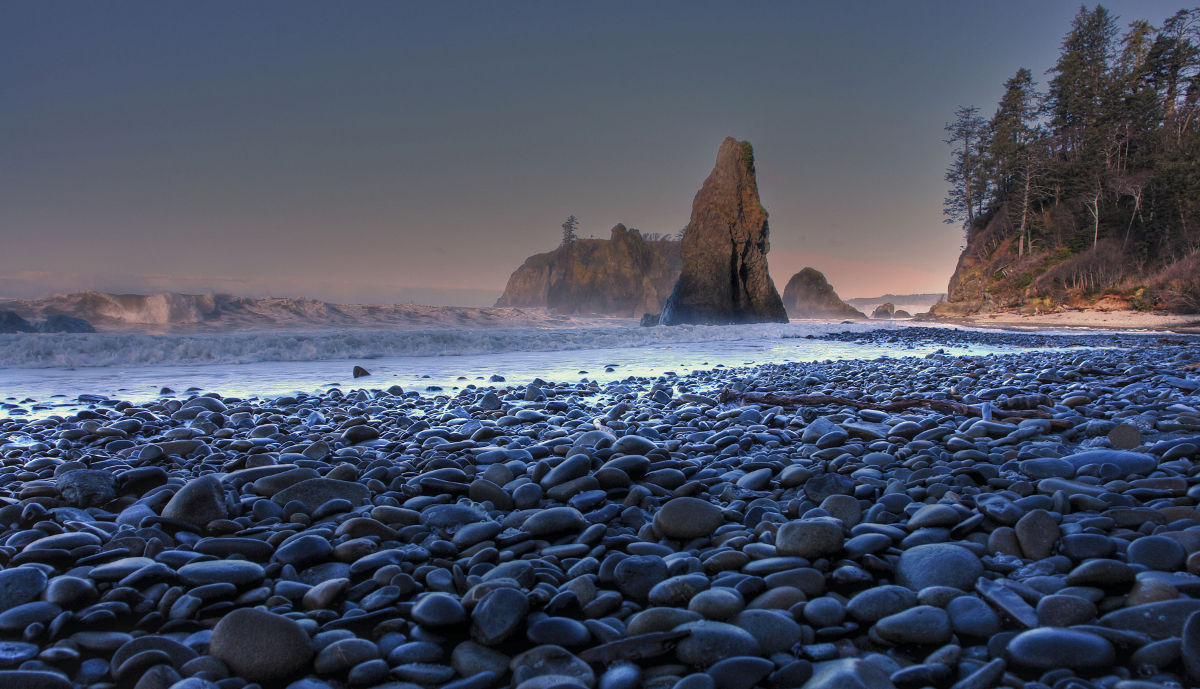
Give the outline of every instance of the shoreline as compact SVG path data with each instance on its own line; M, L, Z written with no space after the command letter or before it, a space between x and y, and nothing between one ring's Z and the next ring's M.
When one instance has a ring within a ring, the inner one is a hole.
M969 316L934 316L922 313L913 321L984 328L1027 330L1052 329L1066 329L1122 331L1171 332L1183 334L1200 334L1200 314L1174 314L1119 310L1073 309L1033 315L1010 312L981 313Z
M200 680L322 687L403 682L456 689L545 686L530 668L551 668L559 685L676 687L680 681L826 687L832 673L884 688L973 676L980 686L1048 686L1073 675L1106 686L1129 679L1190 684L1182 660L1192 647L1183 625L1200 614L1200 353L1194 344L1127 335L1107 339L1115 348L1034 350L1008 354L765 364L645 378L467 389L435 396L360 388L260 399L183 396L134 406L111 399L68 418L0 421L2 436L31 441L0 446L0 577L23 586L0 589L0 633L7 663L58 687L63 673L85 684L190 675ZM1009 339L1037 346L1078 337L872 330L875 338ZM753 403L764 394L787 395L788 404ZM1160 653L1178 637L1183 651Z

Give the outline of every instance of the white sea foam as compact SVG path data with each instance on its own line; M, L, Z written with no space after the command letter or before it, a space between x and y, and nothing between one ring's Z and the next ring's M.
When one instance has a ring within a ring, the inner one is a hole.
M15 368L47 368L309 361L418 356L444 356L635 347L689 343L796 338L832 331L874 329L893 326L877 322L849 324L800 322L741 326L708 326L640 327L631 321L611 319L605 327L548 327L392 329L321 329L301 331L270 330L249 332L144 334L140 333L42 334L0 335L0 366Z
M41 320L52 315L64 315L85 320L99 331L126 332L224 332L249 329L270 330L341 327L346 328L376 328L391 327L410 328L553 327L593 323L603 319L559 315L533 309L432 306L413 304L372 305L360 304L338 304L303 298L251 298L217 294L162 293L149 295L105 293L94 290L30 299L0 300L0 311L12 311L29 320Z

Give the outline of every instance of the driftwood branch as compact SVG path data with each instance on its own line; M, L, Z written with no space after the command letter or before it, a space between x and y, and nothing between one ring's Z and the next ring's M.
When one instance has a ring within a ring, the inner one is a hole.
M897 411L919 407L925 407L939 412L974 417L982 417L983 413L981 408L949 400L919 399L909 399L883 404L864 402L833 395L800 395L785 393L738 392L725 387L720 393L719 400L723 403L732 403L736 402L788 407L837 405L888 412ZM1009 410L993 407L992 416L997 419L1014 418L1051 418L1050 414L1038 409L1016 410Z

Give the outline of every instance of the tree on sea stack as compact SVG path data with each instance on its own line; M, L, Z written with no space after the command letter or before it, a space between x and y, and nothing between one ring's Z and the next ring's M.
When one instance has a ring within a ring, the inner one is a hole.
M787 322L787 315L779 294L769 274L766 256L770 248L767 212L760 201L757 189L753 149L749 143L726 138L719 148L716 165L694 198L691 217L682 238L683 268L675 287L663 310L661 323L665 325L688 324L721 324L767 322Z
M562 245L568 245L572 244L578 240L578 236L576 232L579 222L576 216L572 214L562 223Z

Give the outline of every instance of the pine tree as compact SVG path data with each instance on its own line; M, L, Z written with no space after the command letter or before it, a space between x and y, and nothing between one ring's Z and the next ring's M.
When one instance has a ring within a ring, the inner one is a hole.
M576 230L579 223L578 219L573 214L568 216L566 220L562 223L562 245L567 246L573 244L579 239Z
M1031 217L1036 197L1042 188L1041 181L1044 171L1045 158L1038 144L1038 119L1040 98L1036 91L1030 70L1022 68L1005 83L1005 91L990 125L991 131L990 149L992 185L998 199L1011 199L1017 208L1019 221L1016 229L1019 257L1032 249L1032 226Z
M948 223L960 222L969 227L982 212L984 207L987 182L985 153L988 146L987 127L976 106L958 108L955 113L955 119L944 127L948 137L944 141L952 147L952 161L945 175L946 180L951 186L944 203L943 213Z

